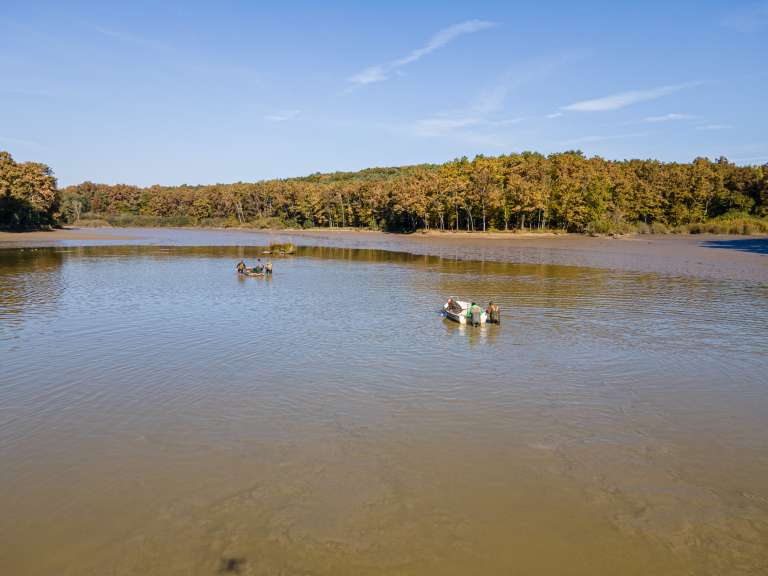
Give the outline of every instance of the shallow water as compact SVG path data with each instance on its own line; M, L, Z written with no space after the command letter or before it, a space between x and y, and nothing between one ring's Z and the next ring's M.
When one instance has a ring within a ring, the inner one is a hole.
M274 279L238 278L233 269L239 257L255 258L258 248L168 246L72 247L0 251L0 574L21 574L762 574L768 571L768 286L555 266L460 261L371 250L305 247L292 257L276 259ZM440 317L439 308L447 295L501 303L503 326L464 329Z

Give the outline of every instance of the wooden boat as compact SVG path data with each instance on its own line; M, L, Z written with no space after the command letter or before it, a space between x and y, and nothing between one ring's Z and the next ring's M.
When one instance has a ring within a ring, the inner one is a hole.
M445 316L450 319L463 325L471 323L467 317L467 311L471 305L471 302L463 301L455 299L452 299L456 307L449 308L449 304L446 302L443 307ZM487 315L485 311L482 311L480 317L480 325L487 323Z

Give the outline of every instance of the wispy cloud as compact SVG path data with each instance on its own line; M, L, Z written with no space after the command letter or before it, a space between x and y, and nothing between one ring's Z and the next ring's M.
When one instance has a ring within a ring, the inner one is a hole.
M396 134L418 139L430 139L437 138L443 141L451 141L474 147L481 147L487 150L494 149L503 150L508 149L512 145L517 133L496 129L475 118L442 118L436 117L423 119L416 122L384 125L383 128Z
M489 129L506 127L524 122L525 118L514 118L495 120L491 120L480 117L476 117L468 116L464 117L458 116L435 116L420 120L412 124L411 132L418 136L429 137L445 135L452 132L465 131L469 129Z
M648 123L652 124L657 123L662 123L685 120L694 118L694 116L688 114L672 113L667 114L654 116L648 116L644 118L639 122L644 123Z
M281 122L293 119L297 117L300 113L300 110L296 109L291 110L285 110L276 112L272 114L266 115L264 117L265 120L273 122Z
M492 86L483 90L475 99L471 106L472 110L479 114L487 115L503 109L505 101L509 95L514 89L523 84L528 80L527 75L523 75L507 72Z
M687 84L669 85L646 90L634 90L588 100L579 101L563 107L562 110L584 112L610 111L620 109L641 102L654 100L694 85L689 83Z
M221 84L230 79L243 80L251 82L259 80L259 71L250 64L242 64L230 59L223 61L210 59L205 54L192 59L180 59L164 61L162 65L172 62L172 67L186 74L193 74L203 77L199 80L214 85ZM75 20L72 24L96 33L108 39L114 40L116 44L129 44L152 51L160 52L164 55L173 55L174 48L172 44L144 36L129 31L109 27L87 21Z
M696 126L696 130L704 130L709 131L722 130L727 129L732 127L730 125L722 124L703 124L705 125Z
M509 96L526 85L544 80L565 65L580 57L579 54L570 53L538 58L516 64L514 69L508 70L480 92L465 108L432 114L422 119L399 125L395 129L410 136L420 138L449 138L468 144L499 148L502 144L509 145L514 140L513 135L520 135L520 124L525 123L532 118L517 115L507 110L506 102Z
M583 57L583 54L572 52L540 57L523 62L508 70L497 79L493 85L482 90L472 105L472 109L479 114L485 115L496 112L504 108L505 102L511 94L525 86L533 83L542 81L551 76L558 70Z
M147 48L167 48L165 44L137 35L123 31L113 29L99 25L87 25L93 30L104 36L106 36L120 41Z
M548 114L546 116L547 119L553 119L561 117L564 115L562 112L556 112Z
M639 138L647 136L651 133L648 132L640 132L636 133L630 133L611 135L593 135L585 136L563 141L558 144L566 146L588 143L592 143L605 141L626 139Z
M412 51L407 55L384 64L369 67L349 78L349 82L362 85L384 81L388 79L392 73L405 66L417 61L427 55L445 46L460 36L477 32L497 26L494 22L479 20L470 20L446 28L438 32L423 46Z

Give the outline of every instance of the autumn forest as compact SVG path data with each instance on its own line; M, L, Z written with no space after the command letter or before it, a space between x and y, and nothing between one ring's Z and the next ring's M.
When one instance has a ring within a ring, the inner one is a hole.
M38 163L16 163L7 152L0 152L0 227L24 228L74 222L138 225L289 227L353 227L405 232L420 230L559 230L585 233L692 231L747 233L768 231L768 166L739 166L723 158L714 161L700 157L689 163L668 163L652 160L611 161L574 151L547 155L529 152L491 157L460 158L445 163L311 175L306 177L226 184L137 187L125 184L110 185L87 182L58 190L50 168Z

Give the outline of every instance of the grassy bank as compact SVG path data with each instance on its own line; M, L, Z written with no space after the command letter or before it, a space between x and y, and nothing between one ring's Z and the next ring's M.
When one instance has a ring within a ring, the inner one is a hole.
M637 225L635 232L642 234L663 234L667 233L682 234L715 234L748 235L768 233L768 218L761 218L740 213L733 213L714 218L704 222L692 223L671 228L667 228L662 224L645 225L641 223Z

